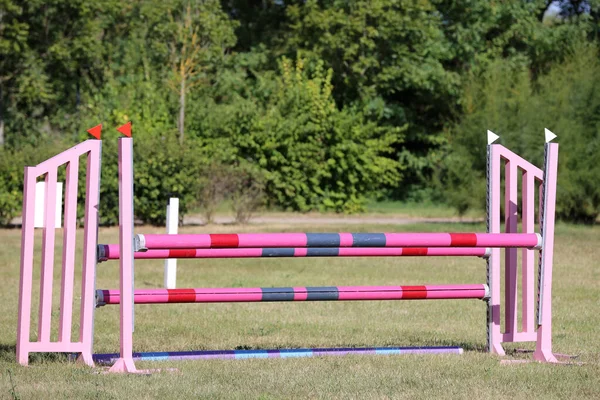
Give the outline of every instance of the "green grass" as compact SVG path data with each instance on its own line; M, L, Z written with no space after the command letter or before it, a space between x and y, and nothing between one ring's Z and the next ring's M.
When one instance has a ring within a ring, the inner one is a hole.
M391 214L405 216L415 218L458 218L459 216L456 210L443 204L428 202L410 202L388 201L370 201L366 207L366 212L376 214ZM482 218L484 212L480 210L468 210L463 218Z
M178 368L178 372L164 372L146 376L124 376L103 374L52 355L32 355L29 368L15 363L15 347L20 239L20 230L0 230L0 273L0 399L21 398L143 399L150 398L235 398L258 399L299 398L600 398L600 271L597 267L600 228L559 225L556 238L553 308L554 318L554 351L579 356L582 366L546 365L537 363L501 365L498 358L482 351L485 345L485 303L480 301L390 302L322 302L304 303L141 305L136 307L135 351L154 351L208 349L360 346L410 346L459 345L467 351L461 356L364 356L299 359L247 360L224 360L159 363L137 363L140 368ZM180 260L178 275L179 287L432 284L439 283L485 283L485 264L481 259L461 258L389 258L313 259ZM118 352L118 307L105 306L96 311L95 352ZM328 226L310 231L480 231L484 228L477 224L422 224L405 226ZM136 262L136 288L162 287L163 262L156 260ZM98 265L97 288L117 288L118 263L111 262ZM100 242L117 242L118 230L100 229ZM257 227L218 227L219 231L256 231ZM205 232L203 227L185 227L180 233ZM523 347L531 349L531 344L506 345L508 351ZM139 232L162 232L163 228L142 227ZM58 249L55 276L59 277L60 253ZM58 316L58 300L52 306ZM288 225L287 231L299 230Z
M379 214L388 215L393 215L397 217L416 218L422 219L426 218L453 219L457 219L460 217L455 209L443 204L430 202L417 202L395 201L389 200L381 201L371 200L366 204L365 213L355 215L375 215ZM220 203L214 215L221 216L232 215L231 204L228 200ZM484 214L483 210L470 209L462 217L466 219L481 219ZM258 214L267 216L283 212L274 208L260 211ZM195 215L202 216L203 212L201 208L197 207L188 211L187 215ZM336 213L309 213L319 215L328 215ZM290 215L307 215L302 213L286 213Z

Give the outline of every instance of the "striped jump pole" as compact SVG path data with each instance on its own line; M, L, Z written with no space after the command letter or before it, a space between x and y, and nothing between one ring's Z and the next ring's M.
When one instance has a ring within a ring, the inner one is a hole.
M134 291L134 300L136 304L204 303L259 302L310 301L353 301L376 300L408 300L457 299L485 299L489 297L488 287L484 284L460 284L456 285L393 286L342 286L320 287L289 287L267 288L203 288L181 289L139 289ZM120 304L120 290L96 290L96 302L98 306L114 304Z
M242 233L240 234L184 234L176 235L158 234L136 235L135 240L136 251L164 249L248 248L290 248L304 247L308 248L331 247L448 247L509 248L514 247L538 249L542 246L542 237L537 233Z
M133 361L170 361L193 360L228 359L273 358L290 358L357 355L396 355L419 354L462 354L464 350L460 347L450 346L436 346L434 347L382 347L360 348L308 348L261 350L216 350L194 351L155 352L133 353ZM94 354L94 361L101 365L112 365L118 358L119 354Z
M373 247L349 247L343 248L335 247L331 248L325 247L310 248L303 247L299 248L253 248L209 249L170 249L148 250L144 252L134 252L135 259L168 259L189 258L193 259L212 258L264 258L287 257L387 257L410 256L469 256L486 257L491 253L491 248L475 248L471 247L453 248L386 247L379 248ZM119 245L115 244L98 245L98 261L116 260L120 259Z

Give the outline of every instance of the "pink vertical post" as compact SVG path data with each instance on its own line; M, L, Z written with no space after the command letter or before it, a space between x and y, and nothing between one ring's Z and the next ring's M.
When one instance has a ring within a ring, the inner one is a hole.
M517 261L517 248L507 248L505 251L505 332L512 336L516 333L517 321L517 274L518 270ZM517 166L508 159L505 165L505 233L517 233Z
M79 159L75 158L69 162L66 168L65 202L64 219L62 267L62 275L60 305L59 342L69 342L71 338L72 310L73 295L74 275L76 232L77 193L78 179Z
M501 261L499 248L492 248L491 254L488 260L488 285L490 289L490 298L488 302L488 351L500 355L505 354L502 344L502 335L500 327L500 295ZM488 232L493 233L500 233L500 174L501 170L500 157L500 145L488 145Z
M51 321L52 309L52 297L53 275L55 244L55 218L56 200L57 170L53 168L46 172L45 212L44 221L42 245L41 276L41 282L38 329L38 340L42 342L50 342Z
M535 293L534 270L534 251L523 247L522 252L522 331L528 333L534 332L534 299ZM522 176L522 233L533 233L535 229L535 179L533 175L525 170Z
M121 295L120 310L120 357L110 369L111 372L137 372L133 359L133 336L133 267L134 263L133 240L133 140L129 138L119 138L119 214L120 236L120 291Z
M543 198L543 208L541 224L543 245L540 254L540 267L539 304L538 327L536 349L534 353L534 359L547 362L557 362L556 358L552 352L552 331L551 327L552 317L552 309L551 305L552 295L552 276L553 260L555 213L558 156L558 143L546 143L545 148L545 162Z
M101 141L93 141L98 144L92 148L88 154L87 161L86 192L84 236L83 243L83 255L81 301L80 326L79 334L83 349L80 356L80 361L88 365L93 366L92 354L93 342L95 299L95 275L97 259L98 215L100 191L101 157Z
M34 236L34 223L36 180L35 167L25 167L24 180L23 206L22 223L21 258L19 294L16 357L19 364L24 365L28 365L28 355L31 350L29 334L30 332L31 308L31 297L33 274Z

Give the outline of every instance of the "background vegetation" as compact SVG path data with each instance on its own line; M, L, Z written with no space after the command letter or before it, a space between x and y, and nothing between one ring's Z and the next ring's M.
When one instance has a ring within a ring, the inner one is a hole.
M116 152L112 128L133 120L136 143L137 216L148 223L161 223L167 197L180 196L183 208L210 203L203 194L219 192L210 186L216 171L239 171L245 178L220 185L229 188L227 196L239 198L244 186L256 194L249 204L264 200L268 206L287 210L361 212L368 198L444 202L462 211L483 205L476 193L482 186L486 128L500 134L503 144L539 163L544 126L560 135L561 153L558 205L561 218L581 222L593 222L600 212L600 172L597 160L600 143L600 65L597 40L600 26L600 3L596 0L549 1L395 0L349 1L327 0L172 0L168 1L0 0L0 223L20 214L22 168L84 138L86 128L104 123L103 224L116 222Z

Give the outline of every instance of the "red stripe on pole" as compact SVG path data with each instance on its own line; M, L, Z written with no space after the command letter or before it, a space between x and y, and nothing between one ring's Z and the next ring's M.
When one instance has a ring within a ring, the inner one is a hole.
M477 246L477 235L474 233L450 233L451 241L451 246L457 246L464 247Z
M428 248L420 248L416 247L414 248L403 248L402 251L402 255L409 256L426 256L428 252Z
M427 290L425 286L402 286L402 299L426 299L427 297Z
M225 248L238 247L239 243L239 239L237 234L210 234L211 242L211 248Z
M168 303L194 303L196 300L196 294L194 289L167 289L168 295Z
M169 257L167 258L194 258L196 255L196 250L194 249L173 249L169 250Z

